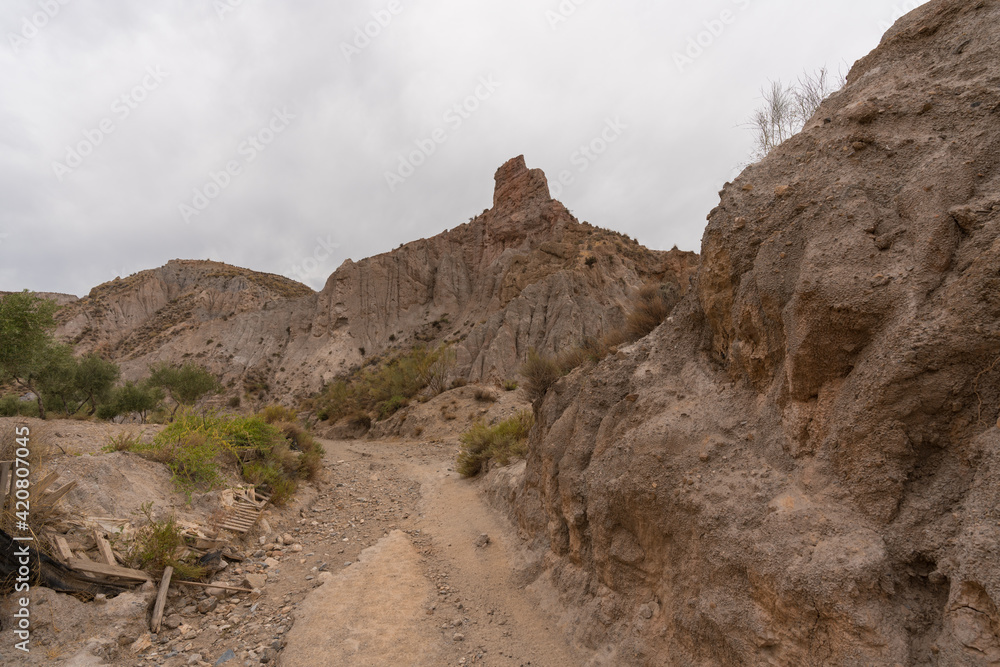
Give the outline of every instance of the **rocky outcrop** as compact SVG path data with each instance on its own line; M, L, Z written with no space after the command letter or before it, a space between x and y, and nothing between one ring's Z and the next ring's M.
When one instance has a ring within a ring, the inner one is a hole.
M562 590L578 641L600 652L595 665L988 665L1000 662L1000 496L1000 430L1000 169L1000 1L933 0L897 22L874 52L853 66L845 88L828 99L801 132L725 187L704 235L697 287L656 332L591 369L580 369L556 384L537 408L538 422L523 478L505 479L496 492L547 555L545 575Z
M415 241L390 252L356 262L348 260L332 274L319 294L289 279L210 262L178 261L100 286L61 313L60 335L77 343L80 350L99 349L122 362L127 378L142 375L150 362L195 360L216 372L232 388L286 401L309 393L373 355L418 344L453 344L458 357L456 373L477 381L510 378L532 347L551 352L621 325L630 295L646 281L672 282L679 294L687 291L697 263L694 253L650 251L624 236L577 221L561 204L551 198L543 172L526 168L523 156L508 161L497 171L493 207L466 223L432 238Z

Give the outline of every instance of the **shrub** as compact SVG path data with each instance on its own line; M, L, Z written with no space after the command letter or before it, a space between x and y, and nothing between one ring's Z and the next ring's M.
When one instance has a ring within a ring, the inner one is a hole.
M19 396L13 394L9 394L0 398L0 416L9 417L21 416L22 417L39 417L37 401L22 401Z
M224 483L223 466L233 464L243 480L266 487L272 494L272 503L281 504L295 491L298 479L313 479L320 469L323 452L321 445L301 426L288 422L269 424L259 416L221 416L214 414L203 416L185 413L156 436L152 443L135 447L151 458L164 462L173 473L175 483L189 494L194 490L216 488Z
M547 391L560 377L559 366L551 359L541 356L535 349L531 349L525 362L518 371L525 381L525 388L528 399L532 402L544 396Z
M670 311L670 305L661 287L653 284L649 284L642 287L638 292L634 300L632 308L626 318L626 334L631 341L639 340L649 334L664 321Z
M228 400L227 404L229 408L235 409L240 407L241 403L241 397L238 395L234 395Z
M511 392L517 390L519 385L516 381L512 380L508 380L503 383L503 387L504 391Z
M154 520L152 514L152 501L141 505L141 512L147 521L132 535L127 537L122 535L112 537L112 542L127 566L149 572L157 576L168 566L172 566L179 579L197 579L206 575L206 569L188 561L177 559L176 554L185 544L182 533L173 514L164 520Z
M493 426L488 426L482 422L475 423L472 428L460 437L462 447L457 459L456 468L462 476L471 477L477 475L489 459L495 460L501 465L507 465L512 458L524 456L527 452L526 441L534 422L532 411L525 410L508 419Z
M592 255L588 257L587 257L585 261L585 266L590 267L594 266L597 262L597 257Z
M438 394L443 388L445 378L454 362L454 352L445 345L432 351L420 346L381 360L374 360L365 367L328 385L315 401L317 415L324 415L332 422L361 413L381 419L388 417L426 388Z
M477 401L491 403L497 401L497 397L491 390L480 387L477 387L474 392L474 396Z
M108 436L106 445L101 449L106 452L122 452L120 451L130 452L135 451L141 444L141 434L134 431L126 431L118 434Z
M272 404L263 408L258 414L266 423L271 424L278 422L294 422L297 418L297 411L282 405Z
M401 409L409 405L409 400L405 396L399 395L394 395L387 400L379 403L376 407L377 420L382 421Z

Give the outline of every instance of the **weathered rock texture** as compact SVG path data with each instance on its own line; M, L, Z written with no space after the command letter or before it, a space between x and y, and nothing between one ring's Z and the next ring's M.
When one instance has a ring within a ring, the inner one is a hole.
M346 261L329 279L319 294L288 279L211 262L179 261L103 285L62 311L60 335L78 343L78 350L100 349L122 363L128 377L140 376L151 362L197 360L237 386L281 400L310 392L372 355L417 344L454 343L458 358L457 373L477 381L512 377L532 346L549 353L621 325L630 295L646 281L670 282L679 294L686 293L697 266L695 253L650 251L627 237L579 222L551 196L543 172L527 169L522 156L505 163L497 172L493 207L469 222L435 237L409 243L392 252L356 262Z
M557 383L541 403L523 480L505 478L495 493L512 508L523 530L548 550L546 574L562 590L580 642L600 651L594 663L626 665L989 665L1000 664L1000 337L1000 1L933 0L900 20L874 52L854 65L845 88L827 100L802 132L725 187L705 233L698 285L656 332L591 369L580 369Z

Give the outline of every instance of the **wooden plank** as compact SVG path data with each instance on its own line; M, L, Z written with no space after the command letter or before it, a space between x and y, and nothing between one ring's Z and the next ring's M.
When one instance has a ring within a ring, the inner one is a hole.
M11 476L11 466L12 462L8 461L0 462L0 511L4 508L6 502L7 494Z
M245 533L249 532L248 529L239 527L227 526L222 526L223 529L233 532Z
M40 509L43 511L48 511L71 490L76 487L77 481L73 480L59 488L41 497L40 502Z
M40 481L34 484L32 484L31 489L32 496L36 498L41 498L46 489L59 477L59 474L55 472L51 472Z
M208 583L180 580L176 580L174 583L178 585L187 585L208 588L218 588L226 590L253 593L252 589L243 588L215 583Z
M151 633L158 633L160 628L170 582L173 572L172 566L167 566L164 571L159 590L156 599L150 624Z
M116 561L109 542L105 538L99 529L94 529L93 533L97 546L97 548L105 564L110 565L117 565Z
M58 554L64 562L70 562L73 558L73 554L69 547L65 538L60 535L55 537L55 543Z
M87 572L104 576L109 576L138 581L152 581L152 578L144 572L127 568L100 563L96 563L86 560L77 558L66 564L71 568L83 572Z

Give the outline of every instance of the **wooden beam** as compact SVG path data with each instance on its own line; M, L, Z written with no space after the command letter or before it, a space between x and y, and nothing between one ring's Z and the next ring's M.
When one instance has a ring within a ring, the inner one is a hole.
M144 572L127 568L100 563L96 563L78 558L71 561L66 564L71 568L83 572L87 572L104 576L118 577L124 579L139 581L152 581L152 578Z
M69 547L65 538L61 535L55 537L55 543L58 554L63 561L66 562L73 560L73 554Z
M54 491L45 495L40 498L41 511L48 511L71 490L76 487L77 481L73 480Z
M40 481L31 485L31 490L32 496L36 498L41 498L44 492L60 475L56 472L51 472Z
M159 590L156 599L150 624L151 633L158 633L160 628L170 582L173 572L172 566L167 566L164 571Z
M4 461L0 463L0 511L4 508L11 476L11 461Z
M100 530L95 528L93 533L97 546L97 548L104 562L108 565L117 565L110 543L104 537Z

